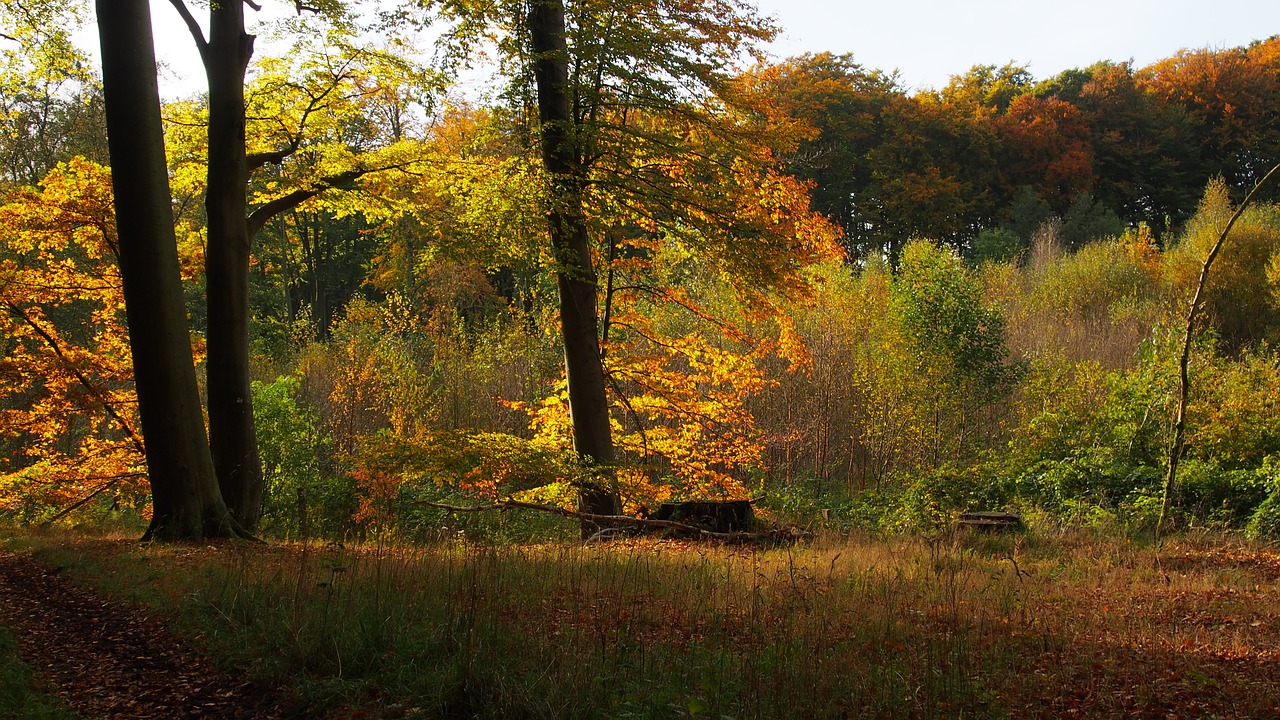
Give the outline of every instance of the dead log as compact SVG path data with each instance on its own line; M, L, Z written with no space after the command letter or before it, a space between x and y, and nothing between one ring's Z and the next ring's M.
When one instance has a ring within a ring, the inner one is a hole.
M603 529L626 527L673 530L687 536L733 544L768 543L782 543L793 542L811 536L805 531L790 526L771 530L750 532L738 530L723 532L669 519L635 517L624 515L604 515L579 512L550 505L507 499L487 505L473 506L459 506L423 500L415 501L416 505L441 509L453 512L482 512L515 508L536 510L591 523Z
M754 526L754 517L751 500L733 500L729 501L684 501L663 503L652 517L655 519L681 522L716 532L725 533L749 531Z

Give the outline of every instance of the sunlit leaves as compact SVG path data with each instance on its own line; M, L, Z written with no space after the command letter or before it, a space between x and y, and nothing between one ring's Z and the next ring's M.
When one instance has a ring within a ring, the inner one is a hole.
M138 432L131 360L123 314L123 297L115 257L115 230L109 176L104 168L75 159L50 173L40 188L14 190L0 210L3 246L0 252L0 320L3 324L4 357L0 361L0 376L4 377L0 416L0 441L9 449L3 469L4 503L17 510L20 497L36 503L32 511L42 511L41 503L62 506L109 487L116 496L131 498L138 493L144 465Z

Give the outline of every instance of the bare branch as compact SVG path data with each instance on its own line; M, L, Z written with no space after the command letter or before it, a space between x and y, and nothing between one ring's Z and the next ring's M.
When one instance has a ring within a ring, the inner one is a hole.
M203 61L207 64L207 60L206 55L208 47L208 43L198 23L183 0L170 0L170 4L175 8L183 20L192 36Z

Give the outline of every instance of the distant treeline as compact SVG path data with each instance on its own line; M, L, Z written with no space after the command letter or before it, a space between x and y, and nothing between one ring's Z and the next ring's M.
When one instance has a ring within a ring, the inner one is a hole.
M1026 246L1033 231L1054 216L1061 220L1064 240L1071 244L1144 222L1159 239L1171 237L1192 215L1207 183L1219 175L1236 192L1251 186L1280 155L1280 35L1242 48L1188 50L1146 67L1106 61L1037 81L1024 65L976 66L940 90L909 94L892 74L864 68L849 55L805 55L757 72L754 79L772 92L782 113L808 121L817 131L801 144L789 161L789 172L815 183L812 203L844 228L848 249L855 258L877 250L895 256L906 238L925 237L943 240L964 253L1000 257Z

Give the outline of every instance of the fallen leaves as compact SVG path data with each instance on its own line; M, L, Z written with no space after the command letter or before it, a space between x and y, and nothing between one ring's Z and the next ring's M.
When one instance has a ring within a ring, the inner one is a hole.
M85 718L127 718L131 720L195 720L214 719L273 720L283 715L271 690L214 670L209 662L167 630L160 619L108 601L80 589L29 557L0 551L0 623L12 629L25 660L41 678L54 684L67 705Z

